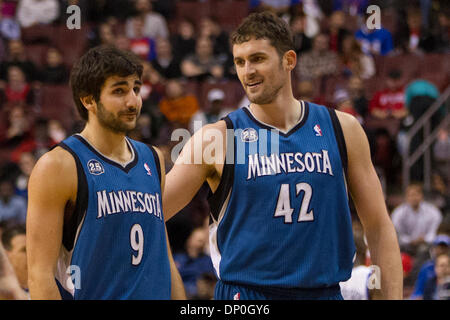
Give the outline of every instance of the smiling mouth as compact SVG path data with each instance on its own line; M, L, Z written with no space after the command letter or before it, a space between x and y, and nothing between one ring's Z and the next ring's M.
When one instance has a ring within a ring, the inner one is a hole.
M247 83L247 87L250 88L254 88L261 84L262 84L263 81L259 81L255 82Z

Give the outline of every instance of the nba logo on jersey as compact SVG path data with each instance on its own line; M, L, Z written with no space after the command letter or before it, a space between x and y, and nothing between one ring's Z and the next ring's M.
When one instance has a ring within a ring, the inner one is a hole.
M239 292L235 294L233 298L233 300L240 300L240 293Z
M144 163L144 168L145 168L147 172L148 173L146 174L151 176L152 175L151 170L147 163Z
M101 163L98 161L94 159L92 159L88 161L87 165L90 173L94 175L99 175L103 173L104 173L104 169Z
M317 123L314 127L315 135L318 136L322 136L322 131L319 125Z

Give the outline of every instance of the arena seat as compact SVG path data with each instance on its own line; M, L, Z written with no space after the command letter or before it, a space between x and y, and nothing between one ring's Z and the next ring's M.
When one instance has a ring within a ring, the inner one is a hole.
M216 0L212 2L213 10L211 14L217 17L219 23L225 31L230 32L240 24L244 18L248 16L249 10L249 6L247 1L230 0Z
M421 62L423 57L416 54L401 54L397 55L389 56L384 57L384 60L382 64L380 72L378 74L381 76L385 76L393 69L397 69L401 70L404 78L407 79L412 79L417 77L420 71L419 68L422 62Z
M76 29L70 30L64 25L59 26L57 30L56 28L54 39L54 43L62 52L65 64L70 68L71 68L76 60L84 53L87 48L87 35L91 28L90 24L83 24L81 29Z
M176 16L175 20L179 20L185 18L193 22L194 24L199 22L202 17L211 15L212 11L211 1L200 2L196 1L176 1L175 16Z
M38 44L39 43L36 43L32 44L25 44L25 48L27 55L28 59L30 59L38 68L42 68L45 64L46 60L47 51L49 47L48 45L44 43Z
M49 25L39 24L31 27L22 28L22 34L21 38L25 44L44 43L52 43L54 38L55 32L58 28L58 26L53 24Z
M72 97L72 93L70 87L66 85L43 85L40 90L39 99L39 105L41 109L41 115L49 119L54 119L59 120L66 130L70 130L75 120L76 112Z

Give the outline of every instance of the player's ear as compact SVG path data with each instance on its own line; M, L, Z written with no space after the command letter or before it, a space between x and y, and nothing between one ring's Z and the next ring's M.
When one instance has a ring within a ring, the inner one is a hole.
M93 96L91 95L87 95L89 96L80 97L80 100L81 102L88 111L94 111L94 110L96 106L96 102Z
M295 67L297 63L297 56L295 51L293 50L289 50L284 54L283 59L283 63L284 69L285 67L287 71L292 71Z

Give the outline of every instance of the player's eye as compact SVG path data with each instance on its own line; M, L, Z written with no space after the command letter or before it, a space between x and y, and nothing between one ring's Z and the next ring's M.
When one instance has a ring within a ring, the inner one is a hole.
M139 94L141 88L139 87L134 87L134 92L137 94Z
M113 92L115 94L123 94L125 91L121 88L116 88L118 89L114 89Z

